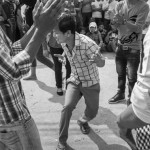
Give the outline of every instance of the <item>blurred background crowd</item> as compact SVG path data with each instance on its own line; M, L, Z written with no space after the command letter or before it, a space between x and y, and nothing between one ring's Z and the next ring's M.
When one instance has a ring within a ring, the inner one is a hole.
M115 7L118 2L117 0L70 0L66 1L64 11L70 13L75 17L77 25L77 32L88 35L91 38L101 47L102 47L102 51L106 51L110 52L115 51L117 39L117 31L113 30L110 25L110 20L113 16L114 15ZM36 2L36 0L0 0L0 24L1 26L7 34L10 39L14 42L21 38L33 23L32 16L32 11Z

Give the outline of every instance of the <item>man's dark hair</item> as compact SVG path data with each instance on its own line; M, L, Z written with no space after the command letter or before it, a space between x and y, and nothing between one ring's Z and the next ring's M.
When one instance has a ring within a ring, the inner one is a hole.
M59 30L63 33L66 33L69 29L73 35L74 33L75 35L76 27L76 22L74 18L71 14L66 13L62 13L58 19L58 26Z

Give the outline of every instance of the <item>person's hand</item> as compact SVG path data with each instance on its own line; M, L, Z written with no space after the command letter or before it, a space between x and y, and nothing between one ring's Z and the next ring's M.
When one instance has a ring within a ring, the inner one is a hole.
M150 23L150 22L146 22L143 27L143 29L145 29L149 27Z
M59 62L60 62L64 64L66 63L66 61L65 57L60 54L54 54L55 57L58 57Z
M43 3L41 2L40 4L39 0L38 0L33 11L33 16L34 24L36 27L41 33L41 34L46 35L53 29L56 24L58 16L60 15L64 1L65 0L51 0L47 1L45 5L43 7Z
M96 53L92 55L90 60L89 61L93 63L97 63L95 64L99 67L103 67L105 64L105 58L101 55L103 54L97 53Z
M98 55L101 55L99 53L95 53L94 55L93 53L89 61L95 63L96 63L96 62Z
M119 14L115 14L114 18L112 19L118 24L123 24L124 20L124 17Z

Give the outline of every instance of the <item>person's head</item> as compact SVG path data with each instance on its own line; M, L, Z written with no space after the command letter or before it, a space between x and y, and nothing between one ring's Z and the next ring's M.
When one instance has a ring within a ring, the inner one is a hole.
M55 37L58 43L65 43L71 39L71 37L75 35L76 25L76 23L73 16L71 14L63 13L62 13L58 19L58 22L55 28L54 29Z
M89 25L89 30L91 33L95 33L93 32L97 31L97 24L95 22L91 22Z
M82 26L80 33L81 34L86 34L86 29L83 27Z
M104 25L102 24L100 25L99 26L99 30L103 30L104 29Z

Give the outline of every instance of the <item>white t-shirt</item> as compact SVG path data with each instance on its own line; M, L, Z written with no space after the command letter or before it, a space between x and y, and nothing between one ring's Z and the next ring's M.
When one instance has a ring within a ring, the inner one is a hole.
M149 87L150 90L150 27L149 27L144 39L143 43L144 47L144 57L142 61L140 62L140 66L142 66L142 70L139 66L138 73L138 81L139 81L147 87Z
M102 1L93 0L92 4L91 2L92 7L99 8L102 6ZM97 11L95 11L92 13L92 17L95 18L102 18L102 16L101 12Z
M108 11L105 11L104 19L105 17L105 19L109 19L113 18L113 17L115 13L115 8L118 2L116 0L112 0L112 2L110 3L108 3L108 0L105 0L103 4L103 9L104 11L107 7L108 9Z

